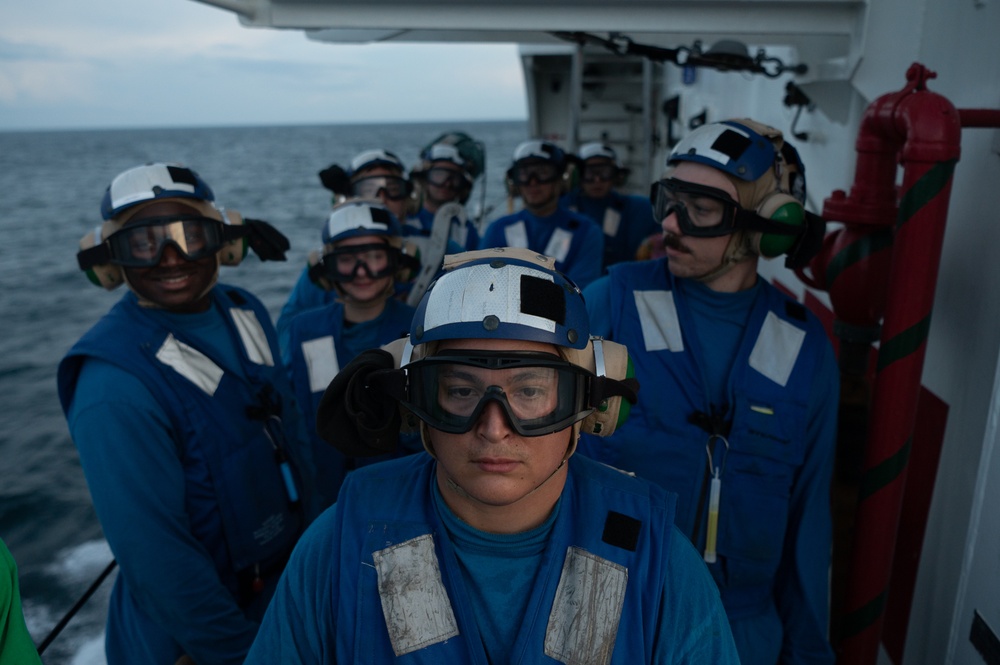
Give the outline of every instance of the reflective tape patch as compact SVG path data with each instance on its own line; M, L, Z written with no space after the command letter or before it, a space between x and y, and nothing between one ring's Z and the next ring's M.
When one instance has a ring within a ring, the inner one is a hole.
M480 322L489 315L494 315L505 323L519 324L553 333L556 329L556 321L545 317L524 313L522 307L520 288L521 279L496 280L496 269L487 264L481 264L462 269L463 282L461 288L432 288L428 293L424 319L424 331L430 331L442 325L469 322ZM508 265L505 270L553 283L553 275L525 266Z
M782 387L786 385L797 359L806 335L805 331L780 318L772 312L768 313L749 358L750 366Z
M302 342L301 347L307 368L310 392L321 392L326 390L332 380L339 371L339 366L333 336L325 336L320 338Z
M503 230L507 246L511 247L528 248L528 239L525 225L523 221L520 221L507 227Z
M555 258L557 262L564 262L569 252L572 242L573 236L571 232L566 229L556 228L549 240L543 253L547 256Z
M621 213L617 210L611 207L608 207L605 212L603 220L603 230L604 234L610 237L616 237L620 226L621 218Z
M199 351L177 340L172 334L168 334L167 338L156 353L156 358L164 364L172 368L210 396L213 396L225 372L210 359Z
M230 314L235 324L249 359L256 364L268 366L274 366L274 361L266 335L262 326L253 311L239 308L230 308Z
M607 665L611 660L624 602L628 578L627 568L578 548L570 547L567 553L547 626L544 644L544 654L568 665Z
M655 351L668 350L672 352L684 352L683 340L675 303L672 292L665 290L633 291L635 303L639 316L646 351Z
M449 639L459 634L457 622L441 577L432 536L428 534L372 553L377 572L379 593L384 617L394 652L397 657Z

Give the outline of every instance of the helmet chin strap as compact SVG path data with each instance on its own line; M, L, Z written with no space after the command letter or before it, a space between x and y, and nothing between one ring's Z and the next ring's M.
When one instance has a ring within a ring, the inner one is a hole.
M741 229L732 233L728 244L718 267L703 275L692 277L695 281L706 282L711 282L727 273L740 263L756 255L750 248L749 239L746 232Z

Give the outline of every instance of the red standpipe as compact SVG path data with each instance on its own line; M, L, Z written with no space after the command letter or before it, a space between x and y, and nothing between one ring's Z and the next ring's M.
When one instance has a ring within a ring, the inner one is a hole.
M908 83L902 90L880 97L865 110L856 144L858 156L854 182L849 197L838 191L825 201L823 215L827 219L844 222L843 237L865 237L896 222L888 261L872 261L870 255L854 264L864 279L846 279L846 289L835 282L828 284L835 312L852 326L875 326L884 306L879 354L850 563L850 575L845 599L842 641L838 650L838 664L863 665L876 663L905 483L907 458L915 420L926 341L939 264L954 165L959 157L961 128L959 113L947 99L926 89L926 81L935 75L916 62L907 72ZM811 263L812 274L828 274L837 240L826 243L829 250ZM903 186L896 191L896 163L904 166Z

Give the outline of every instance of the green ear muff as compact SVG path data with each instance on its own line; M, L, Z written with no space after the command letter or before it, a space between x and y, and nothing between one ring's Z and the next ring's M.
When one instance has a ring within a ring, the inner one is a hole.
M761 233L755 244L758 254L766 258L773 258L789 252L794 246L805 227L805 217L804 210L800 202L792 196L782 193L777 193L767 198L758 208L758 214L762 217L794 227L797 232L790 234Z

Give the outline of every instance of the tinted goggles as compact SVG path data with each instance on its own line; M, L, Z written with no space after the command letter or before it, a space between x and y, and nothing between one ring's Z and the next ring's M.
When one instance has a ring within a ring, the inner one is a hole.
M223 223L218 220L195 215L181 215L166 217L155 217L128 224L108 237L107 242L110 252L110 262L124 267L152 267L158 265L166 246L171 245L187 260L194 261L210 256L219 251L227 240Z
M432 167L425 172L425 178L429 184L439 187L447 187L456 190L460 189L469 184L467 177L462 172L442 167Z
M353 281L359 277L362 266L368 278L373 279L378 279L395 274L399 261L399 253L397 249L384 243L371 243L347 246L336 248L322 256L322 263L325 275L329 280L340 283L345 283Z
M608 163L597 163L593 164L583 164L581 175L581 179L586 182L605 181L605 182L613 180L617 175L618 169L614 164Z
M377 199L383 191L387 199L396 201L406 199L410 193L410 183L404 178L397 176L370 176L358 179L352 183L354 196L364 199Z
M517 165L513 170L513 177L516 183L520 185L528 185L533 178L537 183L544 184L555 182L561 175L559 168L554 164L547 162L536 162Z
M550 354L531 352L483 352L443 353L406 365L407 385L406 395L399 401L431 427L450 433L463 433L472 430L487 403L494 401L500 406L512 428L521 436L540 436L561 430L584 418L594 410L588 399L593 374Z

